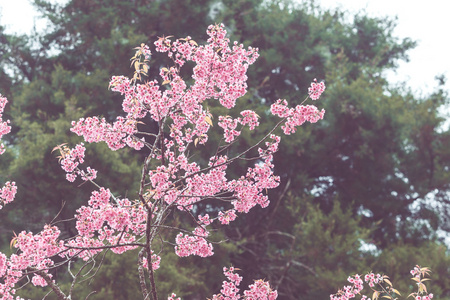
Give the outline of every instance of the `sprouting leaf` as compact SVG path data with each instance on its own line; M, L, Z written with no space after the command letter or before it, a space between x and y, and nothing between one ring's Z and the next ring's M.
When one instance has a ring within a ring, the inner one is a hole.
M134 65L136 71L139 70L140 65L139 61L136 61Z
M393 292L399 295L401 295L401 294L398 290L394 289L392 289Z
M420 293L422 293L424 290L426 293L426 286L424 284L420 283L418 284L419 292Z
M269 75L268 77L267 75L260 84L259 86L261 87L265 85L270 79Z
M149 68L148 65L144 64L143 65L143 69L144 73L147 73Z
M198 46L198 45L194 40L190 40L189 43L192 45Z
M213 127L213 124L211 118L209 116L205 116L204 119L209 125Z
M17 243L17 238L16 237L12 239L10 243L10 249L12 249Z
M374 300L378 299L379 295L379 292L378 291L374 291L373 294L372 299Z
M414 278L410 278L413 280L417 282L420 282L420 279L415 277Z
M429 274L431 271L429 268L425 267L423 268L420 269L420 270L422 274L422 276L429 275Z
M52 149L51 153L55 152L54 151L59 149L61 151L63 146L68 144L66 143L62 143L64 144L61 144L57 146Z
M382 298L393 299L392 297L388 295L384 295L383 297L382 295Z
M392 283L390 282L391 281L386 278L384 280L384 282L385 282L391 286L392 288Z
M166 68L164 67L163 66L162 71L166 73L170 71Z
M415 293L410 293L412 294L408 295L407 299L408 298L412 296L413 298L415 295Z
M17 242L18 237L16 233L13 231L14 235L14 236L10 243L10 247L12 250L12 246L13 248Z
M199 138L198 137L194 139L194 145L196 148L199 141Z
M171 82L170 80L166 80L162 82L162 85L165 85Z
M110 83L108 87L109 90L111 87L114 87L119 83L115 82L114 83Z

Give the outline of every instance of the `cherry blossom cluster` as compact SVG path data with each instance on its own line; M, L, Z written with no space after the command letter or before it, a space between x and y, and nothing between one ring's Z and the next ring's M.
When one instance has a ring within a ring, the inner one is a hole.
M250 110L246 110L239 113L241 114L243 118L238 118L239 123L240 123L243 125L249 125L249 130L254 130L258 125L259 127L259 116L254 111Z
M162 37L155 42L156 50L160 52L167 52L178 67L161 68L160 75L164 84L171 87L162 91L156 80L141 84L132 84L133 81L123 76L114 76L110 83L111 90L119 92L125 96L122 106L124 110L128 114L126 118L121 117L112 125L97 117L82 119L72 123L72 131L79 135L84 137L87 142L96 142L105 141L112 150L117 150L127 145L137 150L142 149L145 140L136 138L138 119L143 118L148 112L155 121L160 121L168 116L172 117L171 136L183 147L182 143L189 143L196 138L199 145L207 142L207 133L211 125L206 120L208 115L201 104L207 99L218 99L221 104L230 110L235 104L235 100L246 93L246 73L249 65L253 64L258 56L258 50L250 47L246 50L243 46L235 43L231 48L223 25L209 26L207 33L209 37L207 45L198 46L196 42L189 37L172 42L170 37ZM187 61L193 61L196 65L193 71L194 84L188 89L186 83L178 74L178 70ZM253 128L257 125L252 112L246 112L243 122ZM148 58L150 54L147 45L141 45L139 52ZM189 123L194 128L186 128Z
M54 150L59 150L60 154L60 164L63 170L67 172L66 179L73 183L79 174L84 181L96 179L97 175L97 171L88 166L85 172L77 167L84 162L85 152L86 148L82 142L71 149L64 144L56 147L55 146Z
M307 121L311 123L315 123L323 118L325 113L325 109L319 110L315 105L298 105L294 108L289 108L286 100L279 99L277 102L271 105L271 113L278 116L282 118L286 118L285 124L281 127L286 135L288 135L295 132L297 127L302 125Z
M16 291L14 287L25 274L31 270L40 270L50 278L53 276L48 273L48 269L54 266L54 261L49 258L60 254L63 248L62 241L57 241L61 231L56 227L46 225L42 231L38 234L28 233L24 231L19 234L13 239L12 246L19 250L16 254L12 254L7 260L5 255L0 252L0 275L3 274L4 282L0 284L0 295L2 295L2 299L12 299ZM40 276L35 273L32 279L32 283L37 286L46 286L47 282ZM18 297L15 299L22 299Z
M273 155L278 149L279 137L272 135L266 143L267 149L258 149L263 161L257 164L253 168L249 167L246 175L234 180L227 180L226 175L229 158L225 156L211 157L208 172L200 172L200 167L195 163L188 163L183 153L177 157L169 148L166 156L169 160L168 166L159 166L153 171L149 171L149 176L152 187L151 195L154 201L162 199L168 204L177 206L180 210L191 209L193 204L207 197L226 192L232 192L234 200L230 201L234 208L225 212L219 212L218 218L220 223L227 224L236 219L236 212L247 212L256 205L266 207L269 202L265 190L278 186L279 178L273 174L273 166L271 162ZM181 256L194 255L207 256L212 254L212 245L204 240L208 235L206 228L213 220L206 222L205 217L199 217L198 223L203 226L195 229L192 235L180 233L177 237L176 253ZM185 178L184 189L173 189L175 179L181 177ZM167 146L173 146L173 143L168 143Z
M234 209L231 209L224 212L220 211L218 214L218 218L220 222L222 225L226 225L230 224L230 222L235 220L236 218L237 217Z
M310 88L309 86L308 91L309 97L313 100L318 100L325 89L326 88L325 85L324 81L322 81L318 83L316 78L315 80L314 78L314 82L312 82Z
M382 275L378 274L375 275L374 273L369 273L365 275L364 279L367 284L371 287L373 287L377 284L383 280L383 279Z
M49 278L53 277L47 270L55 266L55 262L50 258L58 255L67 258L76 256L86 261L93 258L95 254L101 252L104 246L116 245L118 247L112 247L112 251L119 254L137 247L128 245L134 242L136 236L143 236L147 214L141 205L135 206L127 199L118 199L117 206L110 202L111 195L109 190L103 189L93 192L87 206L84 206L77 210L76 227L79 235L65 242L59 239L60 232L57 227L46 225L40 233L36 234L23 231L13 239L12 246L18 249L18 254L12 254L8 260L3 253L0 253L0 278L4 276L4 283L0 283L0 295L5 299L12 299L15 292L14 287L23 276L29 272L33 274L35 270L42 270ZM36 286L46 286L48 282L35 273L31 282ZM153 270L159 269L160 256L152 254L151 261ZM147 260L144 260L143 267L148 268Z
M335 300L346 300L351 299L355 297L362 291L364 287L363 285L363 281L357 273L354 277L348 277L347 281L353 285L351 286L345 286L343 290L338 291L338 293L334 295L330 295L330 299ZM364 276L364 281L372 288L384 281L385 278L379 274L369 273ZM367 296L363 295L361 299L365 299L370 300Z
M277 291L272 290L268 282L261 280L256 280L255 283L249 286L249 290L245 290L243 295L239 295L239 286L243 278L234 272L238 270L233 267L228 268L224 267L223 271L225 276L227 277L228 281L223 281L221 293L213 296L212 300L236 300L240 299L263 300L273 300L277 299L278 295Z
M150 252L152 252L151 259L152 270L154 271L160 268L161 257L156 254L153 253L153 251ZM149 260L145 259L143 261L143 267L147 269L148 269L148 261Z
M102 250L101 247L105 245L118 245L110 250L118 254L137 248L134 246L126 246L128 244L135 242L137 237L142 236L145 230L145 225L147 214L143 206L139 205L132 205L131 201L127 199L117 199L117 203L111 203L111 192L107 189L102 188L93 192L87 206L83 206L77 210L76 219L76 227L78 232L78 236L68 242L68 246L74 248L68 252L70 256L75 255L77 249L82 248L96 247L100 249L85 251L77 256L87 260ZM155 256L155 261L159 260ZM124 246L118 246L122 244L126 245Z
M414 296L414 300L428 300L433 299L434 295L432 293L428 293L427 289L423 283L424 281L428 280L428 278L424 278L430 273L430 269L428 268L422 268L419 266L415 266L413 270L410 271L411 275L415 276L411 279L416 282L418 287L418 291L414 293L410 294L410 296Z
M135 56L137 56L141 54L144 55L144 59L149 60L151 56L151 51L147 44L141 44L141 46L139 47L134 48L137 49L137 52Z
M393 286L388 276L373 273L369 273L364 276L364 280L370 287L373 293L373 300L381 298L396 299L392 295L394 294L401 295ZM408 298L412 296L417 300L429 300L433 298L433 294L428 292L423 282L430 279L424 277L430 273L430 268L421 268L419 265L409 272L414 276L413 280L417 283L418 291L410 294ZM354 277L348 277L348 281L353 285L345 286L343 290L339 290L336 294L329 295L331 300L348 300L354 298L362 292L363 288L363 281L359 275L355 275ZM365 295L362 295L360 299L367 300L371 299ZM375 285L380 288L375 289Z
M0 252L0 278L3 278L7 271L7 259L6 255ZM7 293L8 292L10 292L6 289L9 288L4 284L0 283L0 295L5 294L5 289Z
M13 201L17 192L17 188L14 182L8 181L0 190L0 209L2 209L4 205L9 203ZM9 134L12 128L8 125L10 120L3 121L2 117L4 109L8 101L7 99L0 94L0 141L4 134ZM4 145L0 142L0 155L4 153L5 151Z
M117 150L124 147L126 145L139 151L144 145L144 140L136 138L133 134L137 132L137 125L135 120L118 117L116 122L112 125L106 122L104 118L100 119L96 117L89 117L85 119L81 118L78 122L72 122L72 126L71 131L80 136L84 136L85 141L90 143L103 141L107 143L108 147L112 150Z
M10 121L9 120L5 121L4 122L2 118L3 112L5 107L7 102L8 102L6 97L3 97L0 93L0 141L2 137L2 136L9 133L11 129L12 128L8 125ZM1 142L0 145L0 155L4 153L5 149L4 150L4 146Z
M169 296L167 300L181 300L181 298L179 297L177 298L175 293L172 293L171 296Z
M227 116L220 116L218 125L224 129L224 134L225 142L229 143L235 140L235 138L239 136L241 132L236 130L235 130L238 124L238 119L232 119L231 117Z
M201 103L208 98L213 98L218 99L223 106L230 109L234 106L236 99L242 96L246 93L247 84L246 83L247 78L246 73L249 66L254 63L258 56L258 49L250 47L246 50L242 44L240 46L236 41L232 47L229 46L229 40L226 36L227 33L223 24L218 25L209 25L207 32L209 38L206 46L198 46L196 42L189 37L172 42L169 37L163 37L155 42L156 50L160 52L168 52L168 56L174 59L177 64L181 66L187 61L192 61L197 64L194 68L192 77L195 81L191 91L200 97L197 101Z
M351 283L353 285L344 286L343 290L339 290L337 294L330 295L330 299L333 300L346 300L351 299L353 298L363 290L363 281L360 276L357 274L352 277L348 277L347 281Z
M17 187L14 182L9 181L5 183L5 184L0 190L0 209L2 209L4 205L9 203L13 201L17 192Z
M190 235L179 233L176 238L176 244L175 251L178 256L183 257L192 255L196 255L202 257L206 257L214 255L212 244L207 242L205 238L203 238L209 236L209 232L202 228L196 228L193 233L194 235Z
M247 125L249 126L249 130L254 130L259 124L258 115L254 111L250 110L245 110L240 113L243 118L239 117L234 119L230 116L219 116L219 120L218 125L224 129L224 136L225 142L230 143L236 139L242 132L235 129L240 124L244 126Z
M418 300L429 300L433 298L434 296L431 292L430 294L422 296L415 296L415 298L413 299Z
M48 224L39 234L21 233L12 242L19 252L9 258L0 253L0 273L5 280L0 285L0 293L6 299L13 299L15 284L26 274L33 274L32 284L42 286L49 284L53 288L50 273L38 271L56 267L51 257L59 256L68 260L77 257L87 262L92 261L98 253L107 248L118 254L140 247L144 247L146 259L140 258L139 268L150 268L149 277L160 266L161 258L153 252L151 243L160 232L160 228L172 228L164 224L169 213L177 210L190 215L195 223L194 229L176 228L182 231L175 237L175 253L180 256L197 255L203 257L214 255L209 228L218 225L227 225L236 219L238 213L247 213L255 206L268 207L267 190L279 186L280 178L274 174L273 155L278 151L280 138L271 131L265 137L242 153L229 155L219 145L208 161L194 161L191 154L208 142L208 133L214 126L214 118L224 131L224 141L229 144L237 140L243 130L254 130L259 124L259 117L253 110L245 110L238 113L232 111L238 98L247 92L247 69L258 57L258 49L236 43L230 44L224 24L208 26L208 39L206 45L199 45L190 37L174 40L170 37L161 37L154 43L157 52L166 53L174 65L159 69L159 80L142 81L141 75L147 75L151 51L147 45L141 44L132 60L135 71L131 79L124 76L113 76L108 87L123 96L122 109L125 114L111 123L100 117L86 117L73 122L71 130L89 143L105 142L112 151L127 147L137 150L146 148L148 155L143 166L138 199L116 198L109 189L96 185L97 171L91 168L79 169L84 160L85 150L83 143L70 148L64 144L56 147L60 152L60 163L69 181L74 181L78 176L95 184L99 190L94 191L87 203L78 209L75 215L77 235L63 241L59 239L59 229ZM271 108L272 114L283 118L279 123L285 134L290 134L307 121L314 123L323 118L324 111L312 105L298 105L294 108L288 107L286 100L278 100ZM242 279L232 267L223 271L228 280L224 282L220 295L213 299L276 299L278 293L272 290L267 282L258 279L241 296L237 287ZM210 199L222 200L224 204L212 218L207 214L194 217L195 205ZM230 178L227 166L240 160L253 161L241 176ZM212 116L206 101L216 101L231 112L227 115ZM11 202L15 193L15 183L8 183L2 191L0 201ZM309 97L315 101L325 89L325 85L314 80L309 91ZM193 73L188 85L180 75L180 70L187 62L193 63ZM158 125L155 132L140 132L141 124L148 124L149 119ZM0 123L0 134L7 131L8 123ZM174 293L169 299L177 298Z
M267 281L266 281L259 279L261 280L256 280L253 284L249 286L249 290L244 291L244 298L247 299L255 299L268 300L272 300L277 299L278 295L277 291L272 289Z

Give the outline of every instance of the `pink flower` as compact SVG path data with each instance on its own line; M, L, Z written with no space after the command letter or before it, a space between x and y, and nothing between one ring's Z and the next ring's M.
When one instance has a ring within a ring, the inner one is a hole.
M240 155L227 157L229 144L235 141L244 127L254 130L259 124L259 117L254 111L245 110L233 117L223 115L218 117L218 127L223 128L226 145L219 144L215 155L206 161L196 162L189 153L208 142L209 131L216 125L205 101L217 101L225 110L234 108L237 100L247 93L247 69L258 57L258 49L244 46L236 42L231 44L223 24L209 26L207 32L209 37L206 44L200 46L189 37L175 40L168 37L159 38L155 43L156 51L165 52L175 65L159 69L159 78L141 84L138 77L113 76L109 87L123 97L122 106L124 114L111 123L100 117L86 117L72 123L71 131L84 138L86 142L104 142L114 151L127 146L136 150L146 147L149 155L145 163L142 190L137 201L116 197L107 189L102 187L93 192L86 204L76 210L75 218L77 235L61 241L59 228L47 224L42 231L36 234L24 231L15 237L12 244L18 250L8 258L0 252L0 295L9 300L15 292L15 286L31 267L45 272L55 267L54 256L66 259L79 258L88 261L106 248L117 254L137 248L138 244L155 237L165 225L168 209L191 213L197 203L214 199L225 200L220 211L210 210L216 216L200 215L192 221L197 225L191 232L184 231L176 236L175 253L180 256L197 255L203 257L213 255L213 247L208 238L210 234L209 226L217 220L225 225L235 220L238 213L247 213L255 206L267 207L269 203L267 190L279 186L280 178L274 175L273 156L279 149L280 137L272 134ZM257 280L240 295L238 287L242 280L234 268L224 268L225 280L219 295L214 295L213 299L228 300L248 299L275 300L278 295L265 280ZM312 105L298 105L293 108L288 106L286 101L278 100L271 108L271 113L284 119L281 127L286 134L290 134L307 121L313 123L323 118L324 111ZM60 150L60 164L70 182L79 176L86 181L96 179L97 171L89 167L82 169L86 149L82 143L71 149L63 144L55 148ZM149 47L142 43L132 60L138 75L149 70L146 61L152 56ZM247 158L254 163L236 177L226 170L233 161ZM16 194L15 182L7 182L0 192L0 205L11 202ZM362 279L357 275L349 278L351 286L345 287L344 297L353 298L362 288ZM309 89L309 97L314 100L318 99L326 86L314 80ZM7 100L0 95L0 137L10 131L9 123L1 120L3 110ZM160 257L152 252L151 257L143 262L144 267L156 270L160 265ZM180 69L188 63L193 66L191 79L185 82L180 75ZM32 284L39 286L48 285L41 273L32 277ZM148 125L148 120L158 123L160 130ZM146 232L148 220L152 220L151 233ZM173 293L167 300L180 300ZM149 128L155 128L154 132L141 132ZM0 154L5 150L0 145Z
M167 300L181 300L181 298L177 297L179 298L176 298L176 294L174 293L172 293L171 296L169 296Z
M32 282L34 286L39 286L43 287L47 286L47 282L42 277L38 275L34 275L32 279ZM47 274L50 276L51 276L51 274Z
M314 78L314 82L311 83L311 87L308 88L308 92L309 96L312 100L318 100L325 89L326 88L325 85L324 81L322 81L318 83L316 78L315 80Z
M0 252L0 277L1 279L6 272L7 266L7 260L6 255Z

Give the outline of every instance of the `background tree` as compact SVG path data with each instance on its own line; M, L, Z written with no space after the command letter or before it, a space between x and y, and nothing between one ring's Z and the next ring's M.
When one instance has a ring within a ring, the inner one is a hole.
M361 14L351 16L341 11L328 11L308 2L247 0L235 1L130 1L73 0L64 6L53 5L45 1L37 0L35 5L52 24L45 35L31 38L2 35L2 67L15 69L13 76L4 71L5 83L14 82L14 89L1 91L12 100L11 116L18 129L11 137L9 144L17 150L8 173L29 192L17 195L22 200L20 207L10 206L3 227L31 229L43 220L48 222L61 206L61 199L67 202L61 218L73 215L72 209L90 194L89 186L82 186L75 191L67 185L58 185L58 193L50 195L47 189L62 175L50 152L56 144L77 139L68 137L69 122L82 116L100 114L111 121L120 109L120 100L106 90L105 83L112 74L128 74L128 67L114 62L127 60L132 47L166 33L176 36L204 36L203 29L209 23L224 22L235 39L260 48L261 55L249 75L249 86L254 87L241 106L257 110L262 119L261 132L275 121L266 116L271 101L284 97L292 103L300 103L299 94L307 89L308 78L326 79L328 90L323 104L328 112L325 122L317 126L305 126L282 145L281 155L274 157L279 167L275 170L285 184L270 194L273 204L267 211L254 213L238 220L239 225L227 232L228 239L245 238L228 256L235 265L245 262L244 278L266 277L280 279L279 292L286 298L293 291L306 291L302 299L316 299L321 291L305 284L308 273L326 280L325 268L345 278L352 268L375 269L376 264L384 268L380 258L393 249L405 247L417 252L430 243L436 247L443 247L435 234L439 228L448 233L449 146L448 130L442 128L443 121L437 109L448 104L447 92L438 87L432 95L418 96L402 87L392 86L385 80L384 71L395 68L398 61L405 58L415 44L409 39L399 39L393 36L394 21L387 18L374 18ZM112 175L106 183L131 192L140 156L123 152L104 156L105 150L101 145L91 145L87 153L96 160L96 168ZM341 243L341 253L352 252L345 267L324 264L337 257L336 250L320 250L325 259L318 261L308 256L320 249L327 230L317 232L317 240L307 234L307 221L316 224L322 218L335 220L332 226L348 228L337 235L350 237ZM237 150L247 146L259 136L242 135ZM358 248L362 240L376 246L378 251L371 253ZM441 288L443 297L450 297L445 283L435 281ZM155 75L164 62L150 66L150 76ZM325 297L342 284L337 283L321 293ZM2 245L6 248L12 233L5 231ZM247 166L243 164L235 168L236 175ZM2 157L2 165L8 165L12 159ZM405 273L406 267L389 269ZM210 107L213 112L221 112L219 107ZM18 222L25 215L29 223ZM190 265L207 269L202 263ZM255 268L261 260L266 267ZM295 280L301 273L306 280ZM196 295L205 296L199 287ZM390 276L405 277L389 272ZM38 184L42 178L47 184ZM208 207L199 206L204 212Z

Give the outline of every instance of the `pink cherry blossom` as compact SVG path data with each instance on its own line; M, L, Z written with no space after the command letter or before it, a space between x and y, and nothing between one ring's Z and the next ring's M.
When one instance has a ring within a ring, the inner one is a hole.
M0 191L0 209L2 209L4 205L9 203L13 201L17 192L17 188L14 181L7 181ZM9 134L11 130L11 126L9 126L9 120L3 121L2 117L4 109L8 101L7 99L0 94L0 141L4 134ZM0 155L4 153L5 151L4 145L0 142Z
M0 93L0 141L2 137L2 136L9 133L11 130L11 126L8 125L10 121L9 120L5 121L4 122L2 118L4 109L8 101L6 97L3 97ZM4 153L5 149L4 150L4 146L1 142L0 145L0 155Z
M7 268L7 260L6 255L0 252L0 278L1 278L5 275Z
M241 299L264 300L273 300L277 299L278 295L277 291L272 289L269 284L269 283L263 280L256 280L254 284L250 285L248 290L245 290L241 296L239 293L239 286L243 278L236 273L236 269L233 267L228 268L224 267L223 271L228 280L229 281L223 281L222 286L221 293L213 296L212 300L236 300Z
M316 79L315 78L313 83L312 81L310 88L309 86L308 91L309 97L313 100L318 100L325 89L326 88L325 85L324 81L322 81L318 83Z
M0 210L3 206L3 205L7 204L13 201L17 192L17 187L14 182L7 181L5 184L0 190Z
M205 257L214 255L211 229L230 224L241 213L247 213L257 205L264 208L269 205L268 190L278 187L280 179L274 172L273 156L278 151L281 138L271 131L261 140L239 154L228 150L244 131L255 130L259 125L259 116L252 110L236 111L236 101L247 92L247 71L259 56L257 48L245 47L237 42L231 43L223 24L209 26L207 30L208 39L204 45L199 45L190 37L183 38L161 37L154 43L157 52L165 53L174 64L160 67L158 78L143 82L141 76L147 73L151 51L147 45L141 44L132 60L135 77L113 76L109 84L111 91L121 94L123 114L111 122L98 116L86 117L73 121L71 131L84 138L85 143L105 142L112 151L127 147L137 150L146 149L138 191L130 193L134 198L115 196L111 190L100 186L95 181L100 174L89 166L84 167L86 147L81 143L72 148L64 144L54 148L60 152L59 162L68 180L74 182L78 176L96 186L89 199L75 212L76 236L61 239L59 229L53 224L46 225L39 233L20 232L11 243L18 251L8 258L0 252L0 275L5 279L0 285L0 293L6 299L13 299L16 284L25 276L30 276L32 284L39 286L49 285L55 291L49 269L56 268L55 257L66 262L76 258L87 263L94 262L96 255L107 249L118 254L140 247L139 271L151 267L147 275L152 276L162 263L160 256L153 252L157 242L165 243L161 229L177 230L174 246L177 256L195 255ZM300 105L289 107L287 101L280 99L271 106L271 113L283 119L278 124L286 135L294 133L297 127L307 122L315 123L324 117L324 111L312 105ZM212 299L276 299L278 295L264 280L257 280L240 294L238 287L242 279L233 267L223 269L227 280L223 282L221 293ZM210 146L217 149L206 161L197 160L196 151L201 151L210 143L209 132L216 129L223 131L224 141ZM220 201L224 205L210 214L195 215L196 206L202 202L207 204L212 199ZM16 194L15 182L7 182L0 195L0 204L10 203ZM179 228L167 225L169 214L186 214L191 221ZM231 174L227 167L241 160L253 161L242 174ZM346 298L360 291L362 281L358 276L348 278L352 285L345 289ZM325 89L325 85L314 80L309 91L309 97L315 101ZM210 100L220 104L228 113L215 115L207 108ZM182 78L180 71L188 63L193 66L192 78ZM8 122L0 121L0 136L9 132ZM150 121L157 125L152 132L144 132ZM0 97L0 118L7 99ZM179 299L173 293L168 299Z

